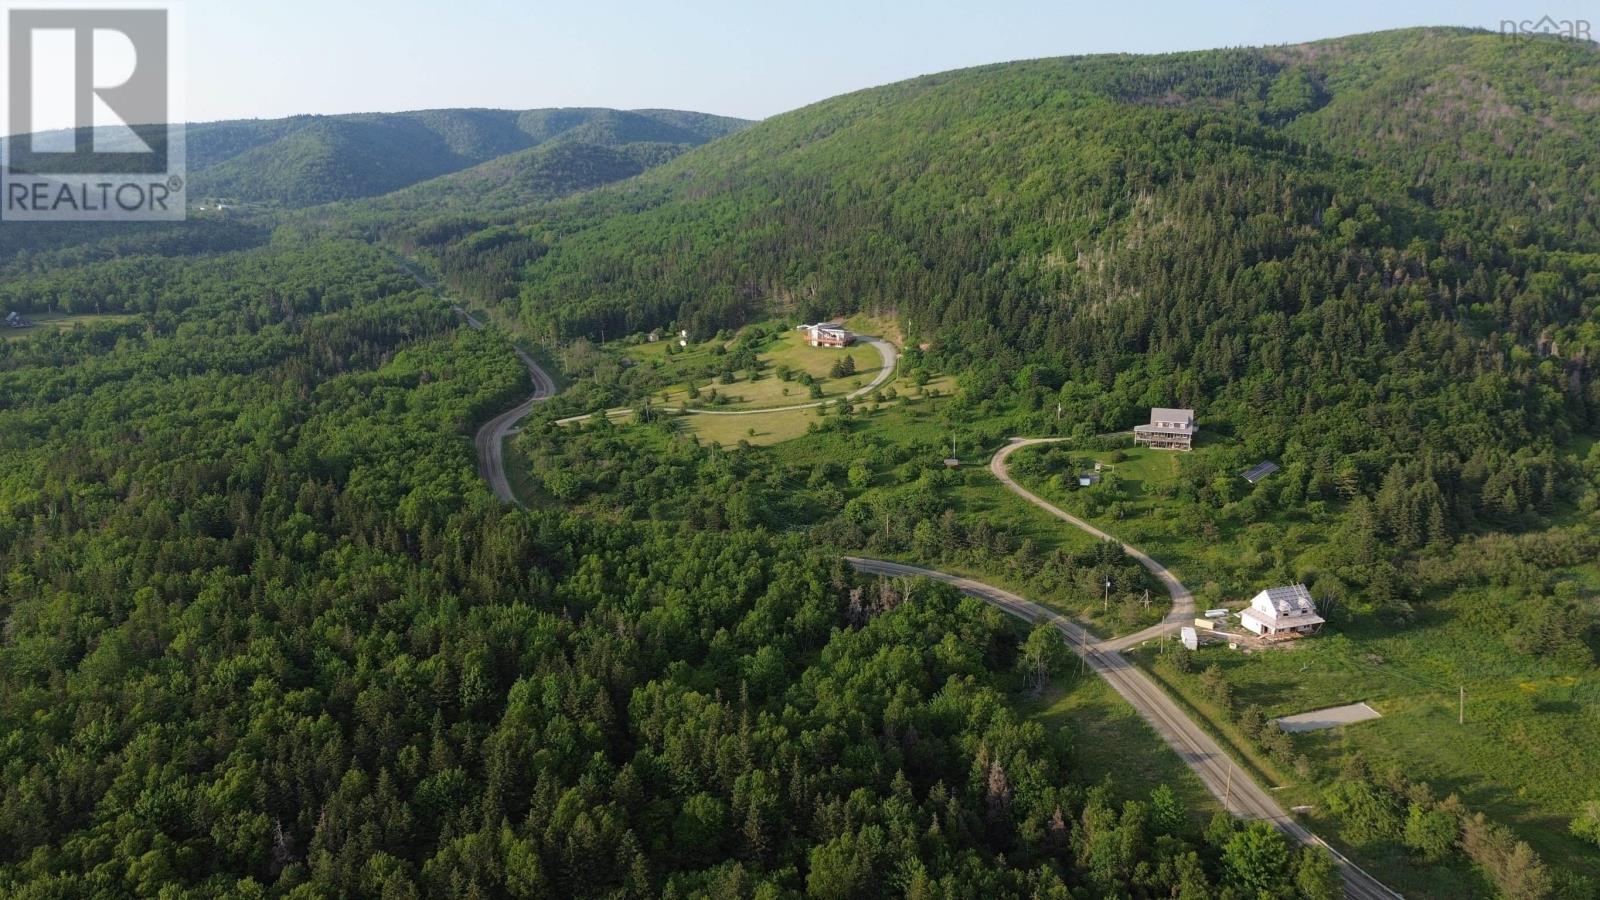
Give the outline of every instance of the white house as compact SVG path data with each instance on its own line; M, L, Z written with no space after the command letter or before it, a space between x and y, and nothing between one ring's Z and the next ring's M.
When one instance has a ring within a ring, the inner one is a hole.
M1191 450L1193 437L1197 430L1193 409L1151 408L1150 425L1134 426L1134 442L1158 449L1174 449L1186 451Z
M855 339L854 335L837 322L822 322L814 324L805 324L797 326L796 330L806 332L805 340L814 347L843 347L853 343Z
M1318 613L1306 585L1298 584L1267 588L1253 598L1250 606L1241 612L1240 619L1245 629L1265 637L1288 637L1315 633L1325 621Z

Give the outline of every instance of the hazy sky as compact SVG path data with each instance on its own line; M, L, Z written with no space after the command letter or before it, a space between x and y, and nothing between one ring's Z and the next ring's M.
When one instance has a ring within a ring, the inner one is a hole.
M889 3L827 1L787 4L717 0L671 2L461 0L427 3L416 0L358 3L311 0L188 0L188 118L192 120L463 106L522 108L553 106L674 107L759 119L840 93L930 72L1004 60L1108 51L1143 52L1291 42L1412 25L1443 24L1497 28L1502 18L1600 18L1600 0L1513 0L1437 2L1238 2L1109 0L1101 3L925 0Z

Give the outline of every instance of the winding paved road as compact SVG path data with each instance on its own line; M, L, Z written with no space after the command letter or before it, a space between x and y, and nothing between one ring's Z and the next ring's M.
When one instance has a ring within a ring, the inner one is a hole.
M480 474L489 484L494 493L503 501L521 505L511 488L504 469L504 443L512 428L539 403L549 399L555 392L554 382L532 357L520 348L513 346L515 353L528 369L534 383L534 392L523 402L490 420L479 429L474 438ZM486 326L460 306L452 307L472 328L481 330Z
M680 411L687 414L735 416L763 414L820 407L837 402L841 399L850 400L868 394L886 382L893 375L897 362L898 351L892 344L880 338L861 336L860 340L878 350L883 360L883 365L871 382L841 398L827 399L800 404L752 409L724 410L685 408ZM590 419L602 413L591 413L566 417L556 420L556 425L565 425ZM627 414L633 411L630 406L605 411L603 415L609 417Z
M846 561L860 572L896 577L921 577L947 583L1026 622L1050 624L1062 634L1070 647L1145 719L1191 769L1229 812L1242 818L1267 820L1296 842L1329 849L1341 869L1346 897L1352 900L1394 900L1401 897L1333 849L1284 811L1267 792L1240 770L1218 744L1161 689L1117 651L1078 624L1014 593L968 578L894 562L847 556Z
M1309 845L1327 845L1283 811L1265 791L1241 773L1213 739L1187 717L1171 699L1119 653L1118 648L1170 629L1173 623L1194 613L1190 593L1162 566L1133 548L1126 548L1166 583L1174 598L1174 610L1162 624L1111 643L1103 642L1079 625L1017 595L971 579L887 561L845 557L851 565L861 572L901 577L924 577L944 582L1028 622L1048 622L1063 634L1069 645L1146 719L1232 814L1269 821L1293 839ZM481 474L501 500L519 504L504 474L503 445L508 432L538 404L555 393L554 382L526 352L513 348L532 376L535 392L526 400L483 425L474 437ZM1049 439L1015 440L996 454L990 469L1009 488L1055 515L1105 540L1111 537L1028 492L1009 477L1003 461L1014 449ZM1330 847L1342 870L1347 899L1356 900L1395 900L1400 897ZM886 362L875 382L848 396L853 397L877 388L893 372L896 354L891 344L874 340ZM486 326L457 305L453 309L475 330ZM1180 596L1188 603L1187 611L1179 618ZM805 408L830 401L796 407Z
M1139 549L1126 543L1052 504L1018 484L1009 474L1006 461L1012 453L1024 447L1067 440L1067 438L1013 438L991 458L990 470L999 481L1011 491L1054 516L1101 540L1112 540L1123 544L1124 549L1162 582L1171 597L1172 607L1160 623L1140 631L1104 642L1097 642L1102 650L1118 651L1179 629L1182 625L1191 623L1195 615L1194 596L1168 568Z
M1300 843L1328 848L1342 869L1346 897L1352 900L1395 900L1400 897L1290 817L1258 784L1242 773L1209 735L1185 715L1175 702L1119 653L1120 648L1164 632L1194 613L1192 596L1170 572L1142 552L1126 548L1164 582L1173 596L1173 611L1160 625L1112 642L1103 642L1083 627L1016 594L967 578L887 561L845 557L860 572L899 577L922 577L948 583L1027 622L1048 622L1062 634L1072 649L1149 723L1232 814L1268 821ZM503 446L507 433L538 403L554 395L554 382L527 353L516 347L516 353L530 371L536 389L528 399L480 427L475 440L481 473L502 501L517 503L504 473ZM1111 537L1027 491L1010 478L1005 465L1006 456L1018 448L1051 439L1014 439L991 461L991 470L1007 487L1056 516L1100 538L1111 541ZM885 342L875 341L885 358L885 366L873 383L849 396L857 396L878 387L894 370L895 350ZM475 330L486 326L458 305L453 309Z
M555 383L528 353L513 345L513 350L528 369L534 385L534 391L525 401L490 420L476 432L474 442L480 473L500 501L522 505L510 487L504 468L504 442L516 423L529 414L535 405L555 395ZM449 299L444 288L403 257L396 254L397 264L421 285ZM452 310L476 331L487 327L458 303L452 302Z

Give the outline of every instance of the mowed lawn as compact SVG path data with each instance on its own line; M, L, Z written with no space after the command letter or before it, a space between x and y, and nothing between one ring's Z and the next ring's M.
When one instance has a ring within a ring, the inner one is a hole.
M706 442L714 441L726 446L733 446L743 441L753 446L765 446L791 440L806 434L811 424L823 421L827 413L814 407L729 416L710 413L692 413L681 418L682 426ZM878 405L866 396L857 401L857 415L867 417L874 427L899 428L908 424L906 417L894 415L900 409L925 411L926 398L948 397L955 389L955 378L947 376L933 380L920 389L909 379L902 377L887 382L881 390L894 389L897 398ZM796 404L816 402L808 397L792 395L784 400ZM874 373L850 379L864 384L876 377ZM877 358L877 352L867 346L866 351ZM741 406L716 407L735 411ZM912 406L904 406L907 398L911 398ZM943 433L935 429L929 433Z
M680 418L681 425L692 432L703 442L715 442L730 448L743 440L753 446L763 446L789 440L804 435L811 424L821 421L822 417L817 408L806 408L737 416L727 416L711 414L690 414Z

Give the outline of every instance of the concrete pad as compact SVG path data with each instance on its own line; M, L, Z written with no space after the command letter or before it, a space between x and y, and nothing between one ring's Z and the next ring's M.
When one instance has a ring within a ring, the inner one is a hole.
M1289 733L1299 733L1320 730L1381 718L1381 714L1365 703L1366 702L1313 711L1280 718L1274 721L1282 730Z

